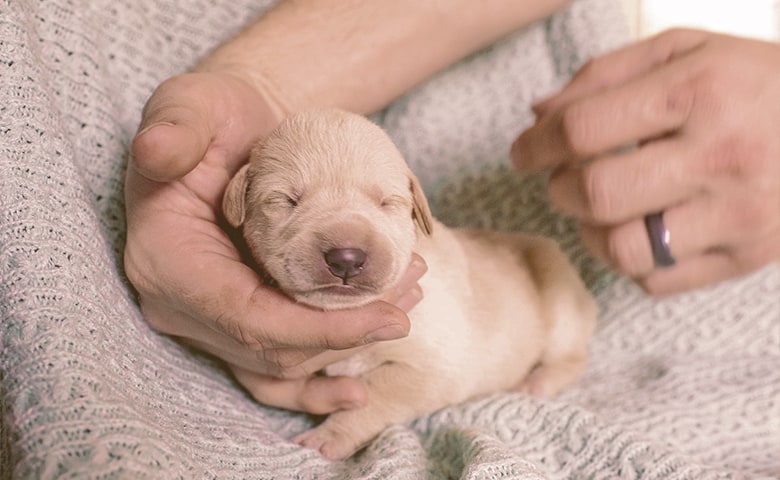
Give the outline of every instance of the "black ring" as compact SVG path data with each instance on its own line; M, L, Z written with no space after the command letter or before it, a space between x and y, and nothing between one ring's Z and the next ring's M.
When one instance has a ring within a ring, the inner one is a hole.
M676 262L674 258L671 254L669 243L670 238L670 234L665 225L663 219L663 211L656 213L645 215L645 223L651 246L655 267L668 267L673 266Z

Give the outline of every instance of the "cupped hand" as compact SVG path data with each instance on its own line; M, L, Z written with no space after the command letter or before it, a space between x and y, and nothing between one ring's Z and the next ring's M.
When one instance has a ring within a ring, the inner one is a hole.
M554 207L579 219L583 244L616 269L633 277L650 293L663 294L693 289L750 272L780 257L780 49L780 45L693 30L673 30L590 61L561 92L535 106L538 122L520 135L513 146L511 156L518 169L530 171L552 168L547 194ZM669 234L669 247L676 264L666 267L655 266L643 217L661 210Z
M254 270L247 266L220 221L221 197L229 180L247 158L252 143L272 130L281 118L281 109L267 96L237 76L213 73L191 73L171 78L159 86L145 106L141 126L133 142L125 189L128 230L124 270L137 292L143 316L154 329L179 338L224 360L249 392L262 401L275 406L322 414L363 403L366 392L356 379L313 377L314 372L353 353L354 349L374 342L404 337L410 325L405 314L422 296L416 282L426 269L421 258L415 257L402 282L386 299L355 310L323 312L302 306L262 282Z

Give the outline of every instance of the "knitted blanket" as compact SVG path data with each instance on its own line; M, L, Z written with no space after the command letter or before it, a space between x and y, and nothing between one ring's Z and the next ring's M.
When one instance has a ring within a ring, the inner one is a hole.
M455 405L390 428L353 459L332 463L287 441L311 425L308 416L265 407L254 402L216 362L151 330L142 318L122 272L125 226L122 188L129 144L139 121L141 107L159 81L188 69L206 52L258 15L271 2L243 0L6 0L0 3L0 340L0 479L100 478L265 479L353 478L358 479L512 479L612 478L645 479L780 478L780 270L775 266L714 288L663 299L650 299L628 280L614 277L580 248L573 224L546 208L541 176L520 177L508 168L507 153L513 137L533 120L528 104L558 88L588 58L626 40L620 13L610 0L583 0L443 72L373 117L387 129L421 179L436 215L446 223L531 231L556 237L596 294L603 313L591 349L593 361L581 381L551 402L516 394L500 394Z

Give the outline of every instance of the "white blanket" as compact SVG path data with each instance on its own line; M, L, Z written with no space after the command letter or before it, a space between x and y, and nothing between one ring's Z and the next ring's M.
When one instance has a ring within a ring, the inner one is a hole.
M592 347L592 364L580 382L553 402L512 394L495 395L438 411L410 423L391 427L354 460L332 463L287 441L312 424L306 416L260 406L241 390L219 364L152 331L143 320L121 270L125 228L122 189L128 146L139 120L142 105L159 81L189 68L201 56L266 8L269 1L208 0L9 0L0 7L0 356L0 479L102 478L271 478L448 479L634 478L639 479L780 478L780 271L775 265L751 276L704 291L658 300L648 298L628 280L615 278L582 251L571 222L557 217L545 206L542 177L522 178L508 170L507 151L514 136L533 120L528 104L557 88L587 58L625 41L622 18L610 0L582 0L551 19L533 26L441 74L374 116L391 134L423 182L435 213L445 222L539 232L556 236L596 293L603 311Z

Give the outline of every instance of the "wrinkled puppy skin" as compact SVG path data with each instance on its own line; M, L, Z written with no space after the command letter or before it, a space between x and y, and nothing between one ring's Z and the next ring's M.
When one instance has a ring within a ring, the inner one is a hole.
M391 424L406 422L422 414L478 396L501 391L520 390L534 395L551 396L577 379L587 364L587 345L597 320L597 305L570 264L552 240L523 234L448 228L433 218L418 181L384 130L361 116L330 108L300 113L285 119L270 136L254 147L249 161L232 179L222 200L225 217L232 226L240 228L255 260L286 294L304 304L326 310L356 307L376 300L399 281L415 250L426 260L429 272L419 281L425 297L409 314L412 328L407 338L372 345L349 359L327 366L326 374L359 376L368 390L368 403L363 407L331 413L323 423L293 439L333 460L349 457Z

